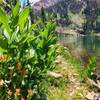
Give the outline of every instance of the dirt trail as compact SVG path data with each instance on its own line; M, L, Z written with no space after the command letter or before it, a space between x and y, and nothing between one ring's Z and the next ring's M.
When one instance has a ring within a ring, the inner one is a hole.
M66 92L67 100L81 100L79 99L84 100L85 100L86 93L88 92L87 86L85 86L80 82L79 77L79 76L75 70L72 65L63 58L62 57L58 57L57 61L61 63L59 63L59 67L61 67L60 71L58 72L62 74L63 74L64 77L67 75L69 82L70 80L70 86L69 84L68 88Z

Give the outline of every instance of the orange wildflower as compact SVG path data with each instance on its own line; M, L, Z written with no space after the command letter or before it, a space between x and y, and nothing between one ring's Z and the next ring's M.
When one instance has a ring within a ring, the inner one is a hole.
M15 94L18 95L20 95L20 89L19 88L17 89L16 90Z
M25 97L23 96L21 96L21 100L25 100Z
M22 79L26 78L25 77L25 71L22 67L22 64L20 62L17 64L17 68L21 74Z
M17 67L20 72L21 72L22 68L22 64L21 63L17 63Z
M10 90L7 92L10 97L12 95L12 91Z
M7 58L7 56L2 54L1 56L0 54L0 62L2 62L6 60Z
M1 78L0 82L0 86L3 86L4 84L4 82Z
M25 72L24 68L21 72L22 79L26 78L25 77Z
M28 89L28 95L32 96L33 94L33 93L32 89Z

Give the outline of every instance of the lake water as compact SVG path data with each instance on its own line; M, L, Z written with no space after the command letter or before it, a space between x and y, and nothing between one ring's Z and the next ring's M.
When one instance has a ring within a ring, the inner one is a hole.
M81 61L83 66L86 66L84 65L88 64L90 58L93 56L97 57L97 70L96 74L99 74L100 76L100 36L88 35L85 36L81 35L66 34L61 34L63 33L59 34L58 35L58 39L60 43L67 47L68 47L72 54L74 56Z

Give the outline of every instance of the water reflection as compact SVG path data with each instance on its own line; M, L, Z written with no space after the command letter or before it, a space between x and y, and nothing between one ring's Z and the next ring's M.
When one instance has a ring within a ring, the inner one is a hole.
M75 35L63 34L59 34L58 37L58 39L60 42L61 43L65 46L66 46L73 51L73 50L76 51L78 50L80 54L80 51L82 53L83 52L87 52L87 54L91 56L92 55L96 56L100 56L100 37L99 36L89 35L85 36L79 35Z
M75 35L63 34L59 34L58 37L59 42L65 46L69 48L73 56L74 56L78 59L80 59L80 60L85 67L87 63L88 65L89 59L90 57L95 56L97 57L97 66L99 69L99 75L100 73L100 36L89 35L85 36L79 35Z

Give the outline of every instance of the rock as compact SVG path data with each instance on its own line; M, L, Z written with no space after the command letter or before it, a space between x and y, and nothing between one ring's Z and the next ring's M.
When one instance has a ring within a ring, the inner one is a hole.
M62 78L64 76L60 74L54 72L48 71L47 75L48 73L48 77L49 76L56 78Z
M98 79L97 81L97 85L99 88L100 90L100 81Z
M90 100L100 100L100 93L96 93L92 91L93 92L88 92L88 94L86 96L87 99Z
M59 60L56 60L55 63L57 64L61 64L63 62Z
M91 92L89 92L86 96L86 98L90 100L94 100L94 94L93 96L94 92L89 93Z
M93 80L88 78L88 82L92 85L93 85L99 88L100 90L100 81L98 79L96 82Z

